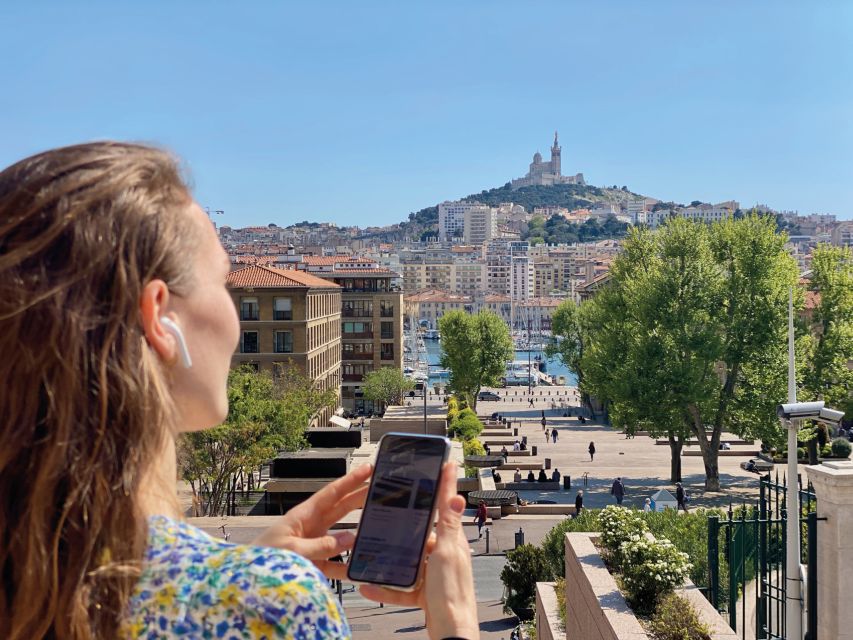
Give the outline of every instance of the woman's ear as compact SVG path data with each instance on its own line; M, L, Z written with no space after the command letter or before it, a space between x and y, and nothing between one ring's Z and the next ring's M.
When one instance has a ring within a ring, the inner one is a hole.
M160 317L165 315L169 299L169 291L165 281L158 279L153 279L144 286L139 303L143 332L148 343L165 363L174 363L177 359L177 346L175 337L161 324Z

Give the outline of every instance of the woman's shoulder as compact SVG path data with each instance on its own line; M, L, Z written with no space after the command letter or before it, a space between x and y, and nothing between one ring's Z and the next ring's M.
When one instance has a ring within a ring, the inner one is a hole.
M324 578L313 564L294 553L280 549L228 543L210 536L192 525L161 516L149 518L149 541L141 577L130 603L126 624L128 637L146 637L153 631L190 637L269 638L313 637L350 638L348 625Z

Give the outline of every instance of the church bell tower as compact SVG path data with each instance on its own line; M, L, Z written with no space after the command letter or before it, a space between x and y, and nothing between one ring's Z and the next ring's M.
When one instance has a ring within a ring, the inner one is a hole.
M561 148L558 141L558 132L555 131L554 143L551 149L551 172L557 176L561 176Z

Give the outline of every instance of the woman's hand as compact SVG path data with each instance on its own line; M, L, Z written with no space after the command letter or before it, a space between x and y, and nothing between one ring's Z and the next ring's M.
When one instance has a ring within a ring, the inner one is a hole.
M330 559L352 548L355 538L354 533L347 531L329 533L329 529L344 516L356 509L363 507L368 488L367 482L372 470L371 464L365 464L331 483L318 492L283 515L277 524L270 527L254 540L252 544L287 549L310 559L329 579L346 579L346 565Z
M428 556L423 570L425 576L418 589L412 592L404 592L371 585L361 586L361 594L370 599L403 606L416 606L424 609L429 637L435 639L458 637L474 640L479 639L479 627L474 589L470 547L463 532L461 515L465 507L465 499L456 493L457 468L455 463L451 462L444 466L438 490L438 521L436 525L436 537L427 544Z

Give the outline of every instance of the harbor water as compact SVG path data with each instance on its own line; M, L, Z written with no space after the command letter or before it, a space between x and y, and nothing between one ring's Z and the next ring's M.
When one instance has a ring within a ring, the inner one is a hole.
M530 361L534 364L538 355L545 361L545 366L544 373L554 377L565 376L565 384L572 386L576 385L576 377L556 358L552 359L546 358L545 354L541 351L535 350L530 350ZM441 352L441 344L439 340L424 340L428 361L430 365L438 365ZM524 350L515 351L515 361L527 361L528 357L528 351ZM430 384L446 381L446 375L444 378L431 372L429 379Z

